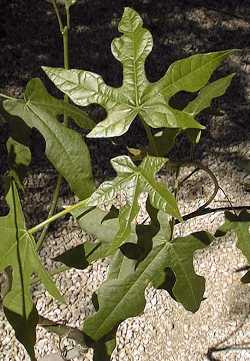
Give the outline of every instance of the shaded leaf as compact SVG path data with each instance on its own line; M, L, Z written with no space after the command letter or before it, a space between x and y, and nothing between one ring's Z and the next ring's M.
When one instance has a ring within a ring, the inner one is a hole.
M30 164L31 160L31 154L30 149L26 146L18 142L12 138L10 137L7 142L7 148L9 155L9 159L13 168L13 165L20 166L27 166Z
M175 143L176 136L180 133L180 129L164 129L159 132L153 135L154 139L154 142L156 146L158 154L158 156L166 156L170 150L171 150ZM155 155L154 149L151 149L149 145L149 154L151 155ZM195 129L191 129L189 130L193 130Z
M83 332L96 341L102 338L114 329L124 320L130 317L134 317L143 311L145 304L144 292L148 284L151 283L156 287L160 287L164 282L165 274L164 270L169 267L174 271L176 278L176 282L173 288L173 292L177 301L182 303L187 310L194 312L198 309L203 297L205 281L203 277L199 276L194 272L193 263L193 254L197 249L201 249L205 247L211 242L212 238L207 232L198 232L185 237L179 237L171 242L162 239L161 243L154 246L151 251L143 261L141 261L135 271L124 278L107 280L99 289L97 293L99 305L98 311L84 322Z
M15 331L16 337L24 346L29 354L32 360L35 360L34 347L36 338L35 331L38 316L35 308L33 304L30 292L31 282L31 274L36 273L38 277L45 286L52 296L62 302L64 301L50 276L46 271L43 266L36 251L36 243L32 236L27 232L17 189L15 184L12 180L6 199L9 207L9 212L7 216L0 217L0 228L2 240L0 247L0 271L3 271L6 267L10 266L12 270L12 279L9 278L11 285L9 292L5 296L3 302L5 315Z
M57 261L62 263L69 267L71 267L82 270L89 266L90 263L100 258L102 258L101 255L101 242L96 242L94 243L86 241L84 243L64 252L64 253L54 258L54 261Z
M87 136L92 137L109 137L120 136L126 132L137 115L153 128L178 128L183 129L192 128L203 129L204 127L195 120L193 116L186 112L175 109L169 105L170 98L180 91L196 92L206 85L213 71L234 51L230 50L204 54L198 54L172 64L163 78L157 82L150 84L145 73L145 60L152 50L153 44L151 33L143 27L143 21L137 12L130 8L126 7L118 28L123 35L113 40L111 48L114 57L123 64L123 85L119 88L114 88L106 85L102 77L89 71L73 69L67 70L60 68L43 67L44 71L60 90L69 96L73 102L79 105L86 106L90 104L97 103L104 107L108 116L96 126Z
M110 250L110 244L119 230L118 218L108 218L109 212L96 208L89 210L85 210L77 209L72 211L72 215L76 218L82 230L95 237L95 241L91 242L87 241L82 244L71 249L56 257L55 260L64 263L65 265L79 269L84 269L91 263L99 259L101 259L114 254L116 250ZM128 237L129 242L134 243L136 242L137 238L135 231L135 225L132 225L132 229L129 239Z
M230 231L234 231L237 237L237 241L236 245L247 259L249 266L250 264L250 229L249 231L250 223L250 214L247 210L242 210L239 215L234 215L236 214L226 211L225 214L225 223L215 232L215 237L219 237L223 236ZM241 278L242 282L249 283L250 279L250 272L248 272Z
M82 112L75 107L51 96L39 79L32 79L28 84L25 92L24 99L10 100L4 101L4 107L6 111L13 115L21 117L29 127L33 127L37 128L44 138L46 142L46 155L56 169L66 180L69 184L72 190L76 193L79 198L85 198L91 194L95 188L92 176L91 163L88 148L79 134L73 130L67 128L55 118L59 115L65 113L74 119L82 119ZM86 121L86 127L91 129L92 123L88 118Z

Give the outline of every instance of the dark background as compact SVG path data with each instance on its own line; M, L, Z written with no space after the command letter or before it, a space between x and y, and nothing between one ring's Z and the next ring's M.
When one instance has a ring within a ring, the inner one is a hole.
M228 151L234 145L241 146L242 142L249 140L250 128L249 76L250 68L249 44L250 40L250 1L212 1L140 0L136 1L88 0L78 0L77 4L71 8L70 61L71 68L80 68L101 74L107 83L114 86L120 86L122 79L122 67L111 54L110 45L113 38L119 35L117 27L125 6L130 6L137 10L144 20L144 25L152 32L155 47L145 63L149 80L156 81L162 76L173 61L199 52L206 52L232 48L243 49L240 54L231 58L216 74L214 78L235 71L236 75L229 90L223 98L214 101L211 109L200 117L200 121L207 127L195 154L196 158L203 159L209 153L217 157L228 157L232 162L238 155ZM37 76L42 78L51 93L62 96L49 81L40 69L41 65L54 66L63 66L63 56L62 43L56 18L51 4L44 0L1 0L0 13L1 18L0 25L1 30L0 45L0 91L13 96L19 96L30 78ZM135 146L145 144L145 134L139 123L135 121L127 134L114 140L87 140L93 162L95 175L101 177L112 174L109 161L114 156L127 153L126 145ZM36 131L33 131L33 142L32 147L33 159L32 168L47 169L49 166L43 154L44 142ZM190 146L185 138L179 136L178 144L169 156L176 158L188 158L190 151ZM91 116L98 120L102 118L102 108L88 107ZM1 170L5 170L5 147L1 146ZM6 129L1 132L2 141L7 135ZM176 103L181 102L181 98L177 96Z

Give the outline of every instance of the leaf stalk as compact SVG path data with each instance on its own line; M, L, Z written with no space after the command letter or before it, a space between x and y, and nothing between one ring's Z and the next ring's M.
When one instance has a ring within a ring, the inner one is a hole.
M69 213L70 213L77 208L86 206L86 210L88 208L87 203L88 199L84 199L86 200L83 200L74 205L70 206L48 218L44 221L33 227L28 230L28 233L31 234L35 233L42 229L46 226L53 222Z

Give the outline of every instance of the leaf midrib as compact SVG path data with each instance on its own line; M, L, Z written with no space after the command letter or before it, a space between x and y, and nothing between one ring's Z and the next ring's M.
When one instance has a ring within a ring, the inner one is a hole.
M210 61L202 65L198 68L197 68L191 73L190 72L184 76L178 79L177 81L173 82L172 82L165 87L162 85L159 89L160 92L164 92L164 94L167 90L168 89L174 86L175 87L177 91L179 91L179 87L176 86L177 83L190 76L190 74L195 74L198 72L200 72L202 68L209 66L210 64L214 62L219 58L225 56L225 52L224 54L218 54L218 56ZM157 89L157 83L155 83ZM166 75L166 76L168 75L169 76L168 72ZM160 81L164 79L163 77Z
M162 247L155 255L149 264L143 269L139 275L139 276L135 282L131 284L131 285L126 292L122 297L119 302L120 303L117 303L115 307L105 320L101 323L101 326L97 327L96 330L96 334L100 333L99 329L100 330L103 326L105 328L104 322L107 323L112 315L112 314L116 312L117 308L119 308L124 299L127 298L128 294L133 291L134 288L137 288L137 284L140 283L141 279L143 279L144 276L145 278L145 273L147 273L149 268L156 262L156 258L158 258L162 252L166 250L167 247L162 245L158 245L157 247ZM100 338L95 336L94 339L97 340ZM149 278L147 284L151 281L150 280ZM145 286L144 291L147 285L145 284L144 283ZM113 279L111 282L114 281ZM133 316L128 316L131 317ZM92 336L94 335L89 335Z

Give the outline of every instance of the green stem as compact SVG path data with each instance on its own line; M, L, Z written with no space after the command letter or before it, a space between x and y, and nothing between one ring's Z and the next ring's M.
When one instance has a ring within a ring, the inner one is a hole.
M57 17L60 30L62 35L63 41L64 64L64 67L67 71L69 68L69 53L68 38L68 34L70 26L70 19L69 8L67 7L66 6L67 26L63 27L63 26L59 11L57 6L55 0L53 0L53 6ZM50 208L48 215L48 219L50 219L53 215L55 211L58 201L61 187L63 179L63 177L59 174L57 178L56 186L54 191L53 193L52 200ZM37 250L40 250L45 239L49 227L48 223L43 229L43 230L38 240L37 245ZM66 127L68 126L68 119L65 113L64 114L64 122L63 122ZM69 102L67 95L64 96L64 100L67 104Z
M68 35L69 29L68 24L66 27L65 25L63 32L62 31L63 40L64 58L64 67L67 71L69 68L69 50ZM66 127L68 126L68 118L66 114L64 112L64 122L63 122ZM69 99L67 95L65 93L64 98L64 102L67 103L69 102ZM69 10L67 10L67 24L69 23ZM65 8L67 9L67 7Z
M47 219L48 218L49 220L53 215L55 211L57 204L59 196L62 181L62 177L59 175L57 179L57 181L56 186L54 191L50 208ZM46 236L49 226L49 224L47 224L43 229L43 230L38 240L37 245L37 250L41 250L40 249Z
M65 3L66 14L67 26L68 30L70 30L70 13L69 8Z
M140 121L141 120L143 125L146 132L150 147L153 151L154 155L157 156L159 155L156 143L155 142L153 135L151 131L151 129L144 120L140 117Z
M42 229L46 226L53 222L69 213L70 213L74 210L80 207L84 207L85 206L87 210L88 208L87 203L88 199L85 199L72 206L70 206L63 210L55 214L49 218L48 218L44 221L33 227L28 230L28 233L31 234L35 233Z
M2 93L0 93L0 97L5 98L9 100L16 100L18 99L4 94Z
M54 10L56 14L60 30L60 31L63 35L63 26L59 11L55 0L53 0L52 3Z
M180 170L180 167L177 167L175 180L174 189L174 196L177 202L177 195L179 187L178 186L178 178ZM173 215L170 221L170 242L172 241L174 233L175 222L175 218Z
M68 40L68 36L69 28L66 26L65 26L62 33L63 39L64 58L64 67L67 71L69 68L69 51Z

